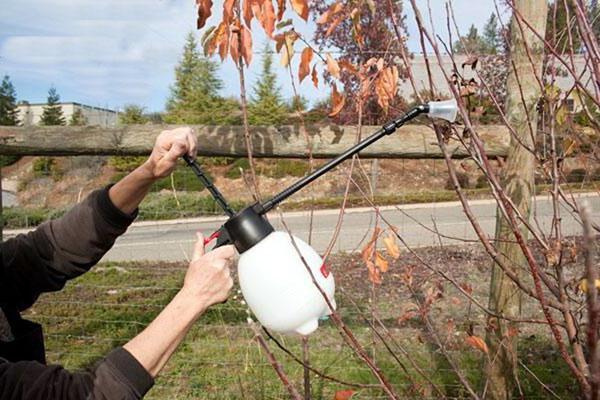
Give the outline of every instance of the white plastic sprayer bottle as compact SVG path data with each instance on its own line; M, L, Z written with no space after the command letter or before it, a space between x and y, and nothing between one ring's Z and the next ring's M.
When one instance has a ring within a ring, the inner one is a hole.
M307 267L308 266L317 283L326 295L333 307L335 307L334 295L335 285L333 276L327 269L321 257L306 242L294 237L295 247L289 234L284 232L273 232L259 243L241 255L238 265L239 280L244 298L262 325L277 332L294 332L304 335L308 335L317 329L319 317L330 315L331 311L322 294L313 282ZM302 254L306 264L300 258L298 251Z
M303 335L307 335L317 330L319 318L328 315L336 307L334 297L335 285L333 276L314 249L300 239L292 236L284 232L276 232L265 218L248 208L230 219L224 224L228 235L240 254L238 265L238 274L242 293L248 305L260 323L268 329L281 333L297 333ZM316 283L327 297L329 305L315 284Z

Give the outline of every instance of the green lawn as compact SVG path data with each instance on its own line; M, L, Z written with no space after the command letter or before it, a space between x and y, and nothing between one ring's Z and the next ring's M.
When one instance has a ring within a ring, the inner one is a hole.
M49 361L74 369L88 367L112 348L124 343L142 329L153 318L175 293L183 278L184 266L174 264L158 265L135 263L101 264L91 272L72 282L61 292L43 295L39 301L28 313L28 317L44 324ZM246 323L246 309L237 296L225 304L215 307L201 318L177 352L149 394L149 399L286 399L286 393L263 354ZM378 308L384 310L386 321L395 340L401 344L449 397L464 398L464 391L436 349L420 341L422 337L418 324L399 327L395 321L399 313L397 297L379 296ZM310 337L310 361L315 368L343 380L364 384L375 383L374 378L343 342L336 328L328 321L324 321L321 328ZM419 394L409 391L410 382L399 363L390 356L341 291L337 296L341 314L399 392L407 398L439 398L426 388ZM563 398L572 398L573 382L558 356L543 335L524 338L521 344L522 360ZM460 335L458 341L448 342L449 349L475 386L481 386L482 353L465 345ZM343 385L328 381L311 374L313 399L332 399L336 390L348 389ZM301 391L302 368L271 343L271 347L296 385ZM540 386L525 370L521 370L521 387L527 399L548 398ZM385 398L379 389L360 389L352 399L366 399ZM296 336L277 337L297 355L301 355L301 342ZM424 383L406 357L397 351L400 360L414 380L420 384ZM364 305L368 292L352 294L354 300ZM340 278L340 284L346 286L343 292L348 294L348 281ZM345 258L337 258L337 265L346 265ZM342 272L341 267L334 267L339 277ZM360 284L355 291L362 291Z

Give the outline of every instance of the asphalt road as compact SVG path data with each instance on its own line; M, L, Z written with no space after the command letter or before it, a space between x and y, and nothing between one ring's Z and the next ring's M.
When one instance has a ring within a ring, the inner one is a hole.
M125 235L118 239L113 249L105 256L104 260L118 261L125 260L157 260L174 261L185 260L190 254L196 230L200 230L207 236L222 225L224 218L205 218L179 221L141 222L131 227ZM381 213L384 218L397 227L404 240L412 247L438 245L441 241L446 244L456 244L462 241L448 238L439 238L434 231L437 229L443 235L460 239L476 239L475 234L460 205L456 202L381 207ZM350 209L345 213L339 236L333 247L334 251L352 252L360 248L375 222L375 212L371 209ZM312 244L318 251L323 252L330 242L339 216L339 210L323 210L315 212L312 231ZM494 236L496 206L494 202L487 200L471 201L473 211L487 233ZM283 215L285 223L296 236L307 241L309 229L308 212L294 212ZM539 197L535 199L534 222L547 232L551 222L552 214L551 204L548 197ZM581 226L563 205L561 209L563 220L563 231L565 235L580 234ZM578 197L579 201L587 200L594 211L593 215L594 221L600 221L600 197L596 194L583 194ZM278 213L270 213L270 219L277 229L283 229Z

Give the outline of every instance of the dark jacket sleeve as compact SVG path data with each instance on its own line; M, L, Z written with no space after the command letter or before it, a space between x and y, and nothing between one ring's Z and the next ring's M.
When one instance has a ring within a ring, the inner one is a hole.
M106 358L100 361L91 372L72 373L59 366L54 365L46 366L34 361L6 362L0 362L0 400L45 400L49 399L74 400L128 400L141 399L152 386L154 382L149 374L129 352L122 348L116 348Z
M77 277L94 266L112 246L118 236L124 233L137 214L127 215L114 206L108 196L108 187L92 193L82 202L75 206L61 218L43 224L33 231L19 235L2 243L2 262L0 266L0 303L12 305L20 310L24 310L33 304L41 292L61 290L67 280Z

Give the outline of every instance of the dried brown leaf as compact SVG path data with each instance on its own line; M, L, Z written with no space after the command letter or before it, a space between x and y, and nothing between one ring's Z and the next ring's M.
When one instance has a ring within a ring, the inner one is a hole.
M300 84L304 78L310 74L310 64L312 60L313 56L313 51L311 47L306 47L301 54L301 60L298 73Z
M384 244L388 253L393 259L397 260L400 256L400 251L396 243L396 237L394 236L391 233L383 239Z
M318 82L319 84L318 74L316 68L316 64L312 67L311 77L314 87L318 89Z
M332 57L330 53L327 53L326 56L327 64L327 68L330 74L334 77L338 79L340 78L340 68L338 62Z
M466 341L469 345L487 354L488 354L489 351L487 345L483 339L479 337L475 336L467 336Z
M213 6L212 0L196 0L198 8L197 23L197 29L203 28L211 14L212 4Z
M303 19L306 21L308 20L309 9L308 5L307 0L291 0L292 7L297 14Z
M377 251L375 253L375 264L379 269L382 273L383 273L387 272L389 268L389 264L387 260Z
M242 47L241 52L244 59L246 65L250 65L253 56L252 49L252 38L251 33L248 28L244 26L241 33L242 37L241 36L242 42Z

